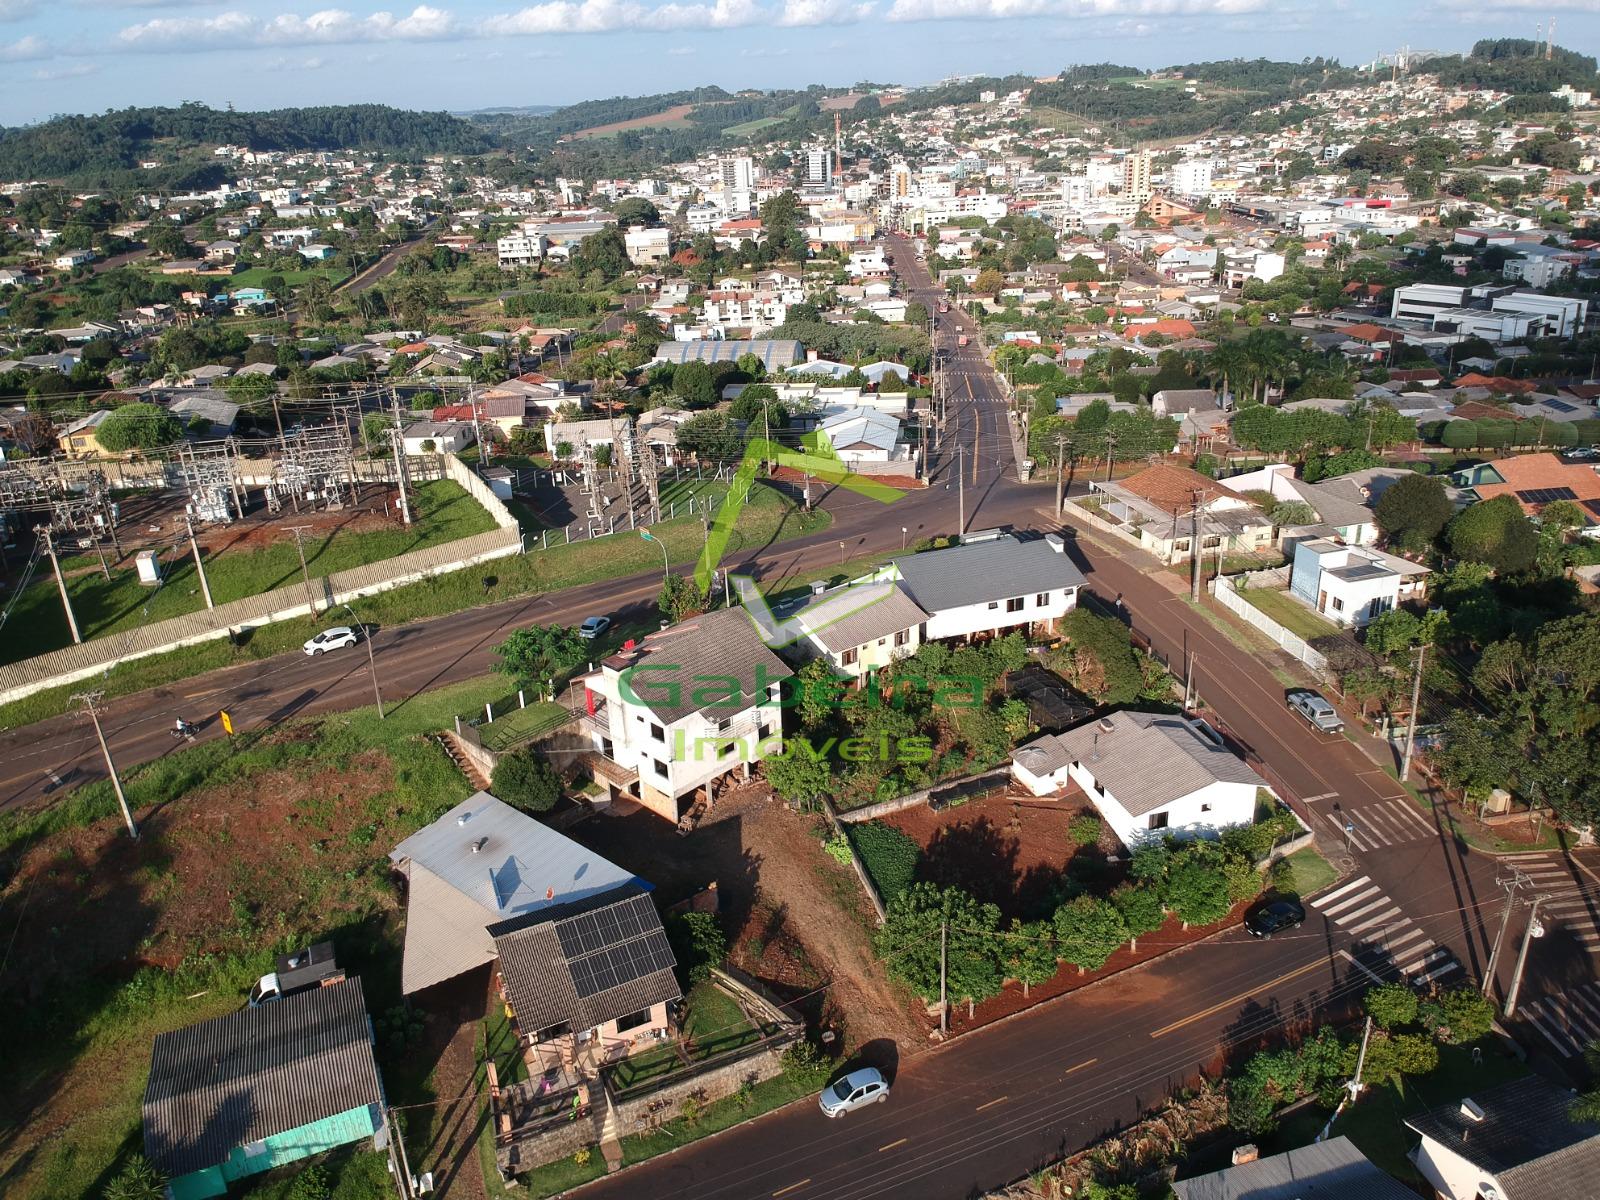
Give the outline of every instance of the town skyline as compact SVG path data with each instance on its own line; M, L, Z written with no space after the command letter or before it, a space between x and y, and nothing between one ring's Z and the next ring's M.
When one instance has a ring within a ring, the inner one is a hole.
M557 0L509 11L489 2L396 11L280 11L247 2L224 10L203 0L91 0L51 7L31 0L0 0L0 124L17 127L60 115L193 101L243 110L365 102L457 112L493 107L550 105L716 84L731 90L844 86L861 79L918 86L956 75L1051 75L1068 64L1110 61L1147 69L1213 59L1330 57L1355 66L1405 48L1462 54L1481 36L1533 37L1554 16L1558 42L1582 50L1600 40L1600 16L1576 0L1501 5L1489 12L1456 0L1426 0L1394 12L1370 0L1340 0L1335 21L1325 9L1290 0L1102 0L1053 4L1043 0L780 0L717 0L710 4L567 3ZM106 36L87 42L80 35L86 20Z

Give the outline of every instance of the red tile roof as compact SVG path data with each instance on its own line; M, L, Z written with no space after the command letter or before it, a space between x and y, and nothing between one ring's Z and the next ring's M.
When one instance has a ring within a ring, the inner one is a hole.
M1175 514L1187 513L1193 506L1195 491L1201 491L1208 500L1224 497L1242 500L1246 498L1214 480L1188 468L1164 464L1157 464L1120 481L1122 487L1167 512Z
M1473 489L1480 498L1485 500L1504 495L1549 488L1571 488L1576 502L1600 499L1600 474L1592 466L1564 462L1554 453L1542 452L1495 460L1488 464L1504 479L1505 483L1475 485ZM1533 516L1541 511L1545 504L1518 499L1525 511Z

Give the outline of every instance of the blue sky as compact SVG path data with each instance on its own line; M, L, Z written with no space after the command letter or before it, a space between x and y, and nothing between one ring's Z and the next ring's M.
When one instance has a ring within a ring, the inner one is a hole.
M431 110L566 102L716 83L730 88L848 84L862 78L920 84L954 73L1050 73L1069 63L1111 60L1149 68L1209 58L1334 56L1351 65L1402 46L1460 51L1482 36L1533 36L1537 22L1557 17L1557 42L1592 54L1600 47L1600 4L1595 0L541 0L441 0L408 8L318 8L318 0L0 0L0 124L21 124L59 113L194 100L240 108L375 101Z

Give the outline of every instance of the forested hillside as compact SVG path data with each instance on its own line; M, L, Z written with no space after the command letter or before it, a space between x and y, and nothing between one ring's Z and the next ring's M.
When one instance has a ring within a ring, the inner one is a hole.
M1453 86L1473 86L1520 94L1547 93L1567 84L1581 90L1593 90L1597 83L1597 58L1560 47L1553 47L1549 60L1545 60L1545 45L1530 39L1483 39L1475 44L1469 56L1434 59L1427 62L1424 69L1437 74L1442 83Z
M228 143L264 150L311 150L347 148L402 155L481 152L491 146L490 138L469 123L444 113L424 113L371 105L295 108L255 113L213 109L195 102L172 108L131 108L89 116L63 116L35 126L0 130L0 178L40 178L103 185L151 158L168 159L187 150Z

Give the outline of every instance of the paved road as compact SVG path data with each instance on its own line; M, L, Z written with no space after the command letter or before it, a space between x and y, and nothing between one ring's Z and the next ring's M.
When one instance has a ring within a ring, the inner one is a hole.
M359 272L335 290L340 294L355 295L370 289L394 271L403 257L425 239L437 221L438 217L430 217L413 235L389 249L372 265Z

